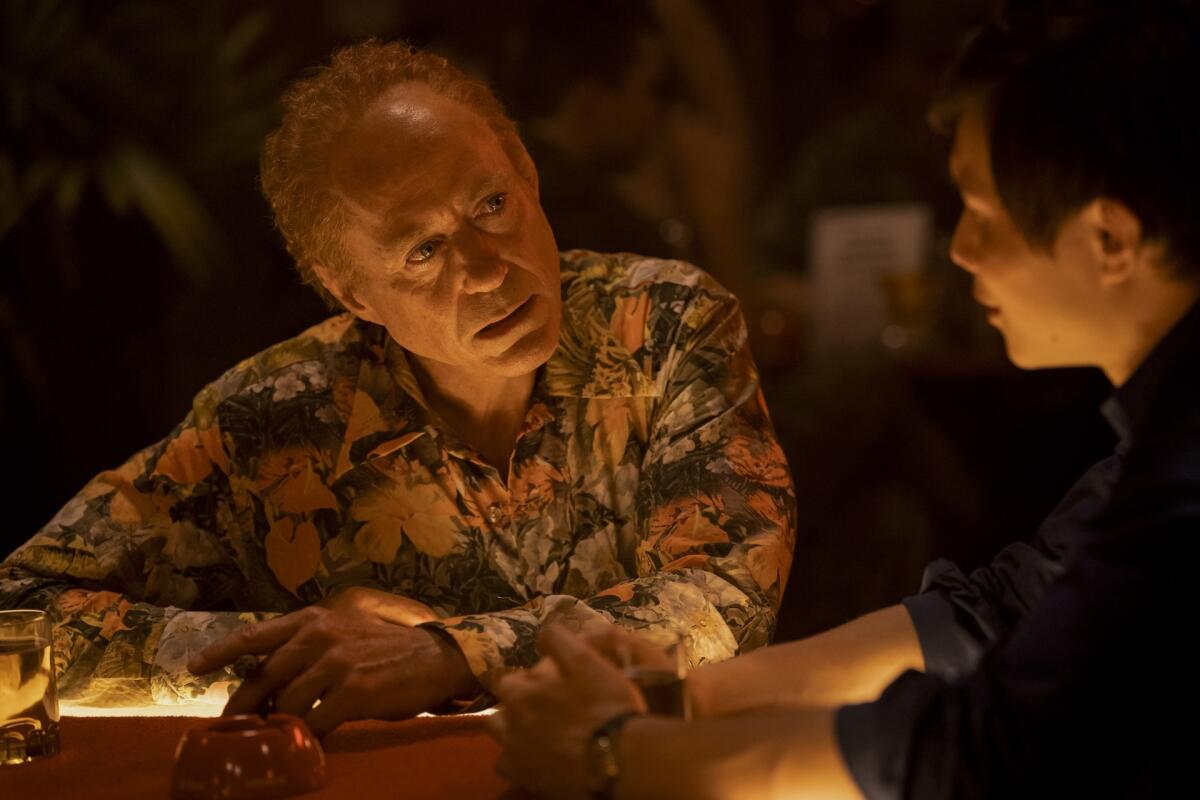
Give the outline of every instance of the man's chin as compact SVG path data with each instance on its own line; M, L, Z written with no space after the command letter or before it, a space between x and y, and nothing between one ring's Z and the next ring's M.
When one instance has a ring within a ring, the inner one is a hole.
M1035 370L1083 366L1084 364L1064 358L1059 354L1047 353L1044 348L1037 348L1011 341L1008 337L1005 337L1006 355L1012 364L1022 370Z
M481 366L494 375L505 377L517 377L534 372L550 359L558 345L557 326L546 325L531 331L516 340L499 352L483 357Z

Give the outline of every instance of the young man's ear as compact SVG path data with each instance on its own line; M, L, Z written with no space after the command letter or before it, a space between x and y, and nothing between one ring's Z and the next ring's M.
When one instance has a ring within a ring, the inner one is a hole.
M1084 217L1092 230L1093 246L1101 268L1100 276L1104 285L1115 286L1128 279L1144 256L1144 239L1140 220L1125 204L1106 198L1100 198L1091 202L1084 210Z
M346 310L364 321L382 325L383 321L371 306L363 302L351 287L342 279L322 264L313 264L311 268L326 290L336 298Z

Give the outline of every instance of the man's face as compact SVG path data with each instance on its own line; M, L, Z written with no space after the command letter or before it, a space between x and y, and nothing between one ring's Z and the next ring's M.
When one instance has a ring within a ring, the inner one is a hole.
M558 254L552 234L538 201L534 177L520 174L483 118L419 84L399 85L375 102L334 147L329 178L350 212L343 242L358 274L346 306L362 318L383 325L397 342L420 360L432 361L474 377L515 377L533 372L549 358L557 345L561 310Z
M1011 219L998 194L992 172L986 118L981 102L971 103L958 124L949 166L965 205L953 236L950 254L953 261L974 276L974 297L988 311L988 321L1003 334L1009 358L1019 367L1032 368L1099 364L1103 356L1105 299L1097 274L1092 231L1077 213L1063 222L1050 254L1033 249Z

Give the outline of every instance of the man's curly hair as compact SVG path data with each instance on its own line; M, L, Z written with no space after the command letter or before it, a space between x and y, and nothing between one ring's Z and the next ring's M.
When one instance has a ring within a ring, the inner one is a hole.
M449 63L445 58L399 42L384 43L372 40L336 51L329 64L316 69L315 73L292 84L282 97L283 115L280 127L267 137L261 154L260 171L261 188L274 213L274 219L301 276L333 309L342 307L316 276L313 265L320 265L351 287L356 283L355 270L343 247L342 236L346 222L346 208L328 179L331 152L345 130L378 98L398 84L419 83L479 114L495 134L519 172L527 159L515 126L489 88Z

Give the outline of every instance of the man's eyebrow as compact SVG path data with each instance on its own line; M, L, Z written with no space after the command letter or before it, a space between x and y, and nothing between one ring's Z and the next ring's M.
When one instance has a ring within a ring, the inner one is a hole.
M378 241L380 247L385 250L395 250L412 239L418 238L422 231L422 224L403 221L398 221L393 224L386 224ZM502 173L492 173L482 177L472 185L469 201L473 203L476 199L483 195L490 194L508 187L510 182Z
M473 194L477 196L490 193L508 186L508 182L503 175L497 173L493 173L485 176L476 183Z
M380 248L386 251L394 251L412 239L417 237L422 227L411 223L404 223L385 227L378 241Z

